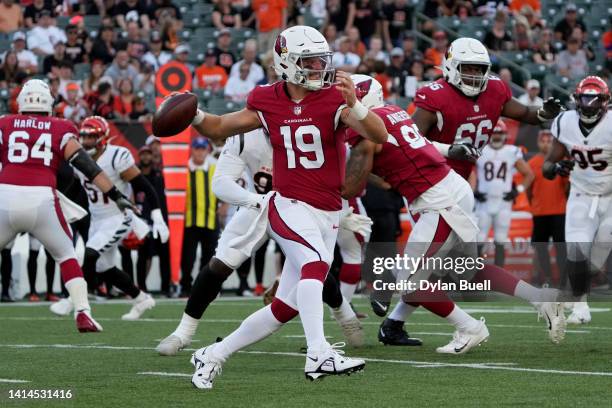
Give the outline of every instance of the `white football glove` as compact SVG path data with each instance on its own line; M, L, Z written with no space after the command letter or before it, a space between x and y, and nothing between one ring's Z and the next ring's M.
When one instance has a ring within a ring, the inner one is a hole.
M153 238L155 239L159 238L162 243L166 243L169 238L169 230L164 220L160 208L154 209L151 213L151 217L153 224L151 229Z
M249 202L245 207L257 210L260 210L264 205L267 198L267 194L259 194L251 193L250 195Z
M347 215L341 217L339 224L340 228L341 228L357 233L361 235L365 238L371 233L371 227L373 223L371 219L364 215L354 213L352 207L349 207L350 211Z

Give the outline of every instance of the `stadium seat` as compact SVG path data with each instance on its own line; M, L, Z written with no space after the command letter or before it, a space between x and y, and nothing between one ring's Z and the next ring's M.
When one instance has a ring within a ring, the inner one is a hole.
M90 64L86 63L80 63L74 65L74 75L77 80L85 80L91 71L91 69Z
M207 107L210 112L214 114L223 114L240 110L244 107L244 104L228 101L224 99L220 98L212 98L207 102Z
M56 25L60 28L64 29L69 23L70 16L58 16L56 19Z
M89 31L93 29L98 29L101 25L101 17L98 15L86 15L84 18L84 22L85 28Z

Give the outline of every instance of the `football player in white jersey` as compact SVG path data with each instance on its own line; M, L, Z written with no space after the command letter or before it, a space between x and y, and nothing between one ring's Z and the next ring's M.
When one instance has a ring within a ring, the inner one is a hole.
M137 288L130 276L116 267L115 262L118 252L118 245L131 232L134 214L130 212L123 213L108 203L108 198L81 173L76 171L88 195L91 220L88 239L85 245L85 252L83 270L90 277L88 281L111 284L133 298L133 305L130 311L122 316L122 320L137 320L147 310L155 306L155 301L150 295ZM81 141L84 148L107 174L118 190L126 196L131 197L133 192L144 192L153 209L151 215L153 223L152 232L154 238L159 237L163 243L169 239L169 230L163 219L159 204L159 199L152 185L141 174L130 151L124 147L107 144L110 128L105 119L98 116L85 118L79 129ZM63 300L52 306L51 310L58 315L71 307Z
M586 298L590 288L591 271L602 270L612 247L612 165L612 117L608 112L608 105L610 98L608 87L604 80L596 76L588 76L578 84L573 96L577 108L561 113L553 122L551 130L554 138L552 147L542 167L543 175L552 180L557 174L565 176L569 175L570 185L570 192L566 210L565 236L567 244L568 274L574 297L580 300L574 303L573 311L567 321L573 323L588 323L591 318Z
M191 343L200 319L208 306L218 295L225 280L245 262L250 262L251 255L262 245L268 242L269 237L266 233L255 242L245 242L240 238L249 234L249 230L259 216L260 203L272 188L272 150L269 139L262 128L228 138L218 161L213 180L213 191L220 200L239 208L223 231L219 239L215 255L197 276L180 323L173 333L160 342L156 349L160 355L172 356ZM340 325L350 345L361 346L364 341L363 330L349 303L341 295L338 284L332 274L329 274L324 286L323 300L331 306L333 314ZM237 182L242 179L245 173L250 181L246 184L253 189L246 189Z
M480 230L477 241L484 244L492 227L494 232L495 254L495 262L497 266L503 267L505 254L504 243L508 241L508 234L510 226L512 211L512 204L515 198L529 187L534 179L533 173L523 157L522 151L518 146L506 144L507 134L507 125L500 119L494 128L489 144L482 149L481 156L476 163L477 181L477 188L474 194L477 203L475 212L478 220L478 226ZM512 182L517 170L523 177L522 183L517 186Z

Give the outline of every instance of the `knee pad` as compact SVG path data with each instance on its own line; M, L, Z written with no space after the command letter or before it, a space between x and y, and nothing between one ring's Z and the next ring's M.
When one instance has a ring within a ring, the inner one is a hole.
M343 263L340 269L339 278L340 281L345 283L352 284L356 284L360 281L361 277L361 264L351 264Z
M294 309L276 297L270 305L272 313L277 320L281 323L286 323L291 320L298 315L298 311Z
M321 281L322 283L325 281L327 274L329 270L329 264L325 262L321 261L314 261L306 264L302 266L301 271L301 275L300 279L313 279Z

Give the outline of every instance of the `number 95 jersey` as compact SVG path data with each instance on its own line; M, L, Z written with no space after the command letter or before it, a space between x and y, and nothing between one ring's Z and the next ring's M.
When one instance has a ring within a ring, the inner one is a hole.
M570 174L570 182L572 190L595 195L607 195L612 193L612 168L610 164L612 160L612 117L609 113L605 114L587 136L584 136L580 128L578 111L571 110L562 113L554 119L551 129L552 134L561 144L565 146L569 155L575 162L574 168Z
M340 192L344 180L346 152L344 141L344 127L340 120L340 114L346 105L341 93L334 87L309 92L303 100L295 102L290 98L285 87L285 83L281 82L257 87L248 95L247 108L256 112L263 127L269 135L273 151L273 189L286 198L297 199L324 211L336 211L342 208Z
M489 138L500 116L504 106L512 97L512 93L509 87L497 77L490 76L485 90L474 98L467 97L459 90L444 80L440 79L417 90L414 103L417 107L434 113L437 118L437 123L431 127L425 136L431 141L450 144L470 142L478 149L483 149L489 142ZM474 165L467 161L447 159L448 164L466 180L469 176Z

